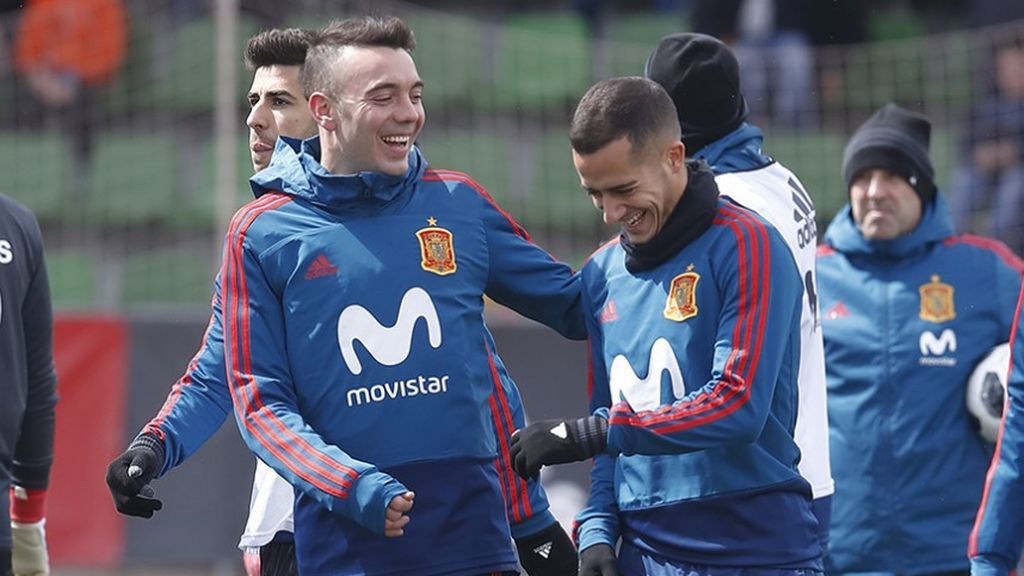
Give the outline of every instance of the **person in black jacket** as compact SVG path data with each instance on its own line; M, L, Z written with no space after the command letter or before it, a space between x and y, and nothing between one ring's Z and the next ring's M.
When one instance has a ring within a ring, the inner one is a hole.
M27 208L0 194L0 399L0 485L0 513L11 516L0 521L0 575L34 575L49 574L45 534L44 506L53 454L56 390L52 337L52 315L48 280L40 230L35 218Z

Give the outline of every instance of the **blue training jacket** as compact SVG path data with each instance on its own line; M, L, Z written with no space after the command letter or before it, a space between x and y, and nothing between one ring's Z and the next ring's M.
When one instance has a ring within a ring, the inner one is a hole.
M184 462L214 435L232 410L231 395L225 379L225 370L220 277L218 273L212 304L213 311L198 351L189 363L184 373L172 387L160 410L139 432L152 434L164 441L165 459L157 479ZM492 420L499 445L498 460L503 492L506 498L507 512L513 536L517 538L530 536L556 521L550 512L547 496L538 480L524 481L511 470L507 446L511 432L525 426L525 415L520 394L499 357L495 356L498 375L492 409Z
M584 337L577 276L530 241L526 233L478 184L462 173L430 170L417 149L410 153L410 172L399 177L370 173L342 176L328 174L319 164L319 140L279 140L270 166L251 179L257 199L237 212L227 235L220 293L227 373L239 428L251 449L296 487L296 547L302 574L471 574L514 569L516 563L501 493L518 489L495 462L496 451L506 449L495 437L495 399L504 374L483 321L483 294L574 339ZM417 493L410 524L401 538L382 537L386 503L408 489Z
M592 411L609 416L609 452L595 458L589 504L578 516L577 535L581 550L599 543L613 544L620 538L644 551L675 562L719 566L774 567L821 569L820 552L809 484L797 472L799 452L793 438L797 409L797 375L802 286L794 261L779 233L756 214L720 199L712 225L706 231L666 261L651 269L633 273L626 270L624 249L616 240L596 252L582 270L585 314L590 335Z
M867 241L856 227L848 204L832 221L819 248L818 275L826 358L832 465L836 483L827 569L838 572L890 572L914 574L967 570L967 539L980 498L990 451L977 432L965 405L965 385L975 365L996 345L1008 340L1016 298L1020 289L1022 264L1002 243L974 236L955 236L944 200L939 196L925 207L920 224L906 235L887 241Z
M968 545L972 576L1007 576L1018 566L1024 535L1024 428L1024 327L1020 317L1024 309L1024 289L1017 305L1011 339L1011 363L1007 384L1008 397L993 459L988 474L984 492Z

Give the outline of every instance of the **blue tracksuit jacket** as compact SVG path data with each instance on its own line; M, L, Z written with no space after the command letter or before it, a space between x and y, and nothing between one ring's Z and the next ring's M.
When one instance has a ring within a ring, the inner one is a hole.
M832 464L836 482L827 568L837 572L877 571L918 574L967 569L967 539L980 498L990 451L975 429L965 406L965 387L970 372L992 347L1008 340L1014 307L1021 283L1021 262L998 242L972 236L955 236L945 203L941 196L926 206L919 225L908 234L889 241L866 241L855 226L848 205L831 222L819 251L818 276L826 356Z
M145 425L140 433L152 433L163 440L166 457L158 478L185 461L218 430L232 409L230 392L225 379L224 343L220 294L220 278L218 274L212 305L213 312L198 351L179 380L175 383L157 415ZM552 524L555 520L550 512L547 497L538 480L524 481L512 472L508 459L507 443L512 431L525 426L525 415L519 391L499 358L495 356L498 378L495 382L492 419L499 444L498 462L503 491L506 497L507 512L513 536L517 538L528 536Z
M1011 340L1011 365L1007 382L1008 398L994 456L988 474L984 492L968 545L972 576L1006 576L1018 566L1024 535L1024 455L1024 374L1024 325L1021 321L1021 315L1024 310L1024 291L1022 291L1017 306Z
M227 235L220 293L227 374L240 430L249 447L297 488L296 544L302 574L476 574L516 567L501 493L521 491L521 485L495 465L495 454L506 446L495 441L495 418L507 418L508 410L496 396L505 375L483 321L483 294L570 337L584 337L577 276L529 241L528 235L473 181L462 173L429 170L417 149L410 154L410 172L400 177L367 173L345 176L330 175L318 164L319 140L280 140L270 166L251 180L258 199L238 211ZM417 495L405 535L396 539L382 537L386 503L408 489Z
M648 553L677 562L721 566L817 568L821 566L816 522L811 512L811 489L797 471L799 452L793 438L796 416L801 280L787 246L775 229L754 213L719 199L713 222L706 231L659 266L633 274L625 268L623 247L616 240L595 253L582 270L592 366L591 410L609 415L609 452L594 459L590 502L578 517L577 534L581 550L598 543L614 544L619 538Z

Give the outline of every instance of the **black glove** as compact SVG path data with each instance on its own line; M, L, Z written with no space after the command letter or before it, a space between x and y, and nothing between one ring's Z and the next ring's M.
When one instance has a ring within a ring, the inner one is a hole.
M584 549L580 554L579 576L619 576L616 556L614 550L610 545L604 544L597 544Z
M515 540L519 556L520 563L528 576L577 576L578 562L576 550L571 540L559 524L555 522L548 527L535 534Z
M546 420L533 423L512 434L510 449L510 456L514 470L525 479L537 477L542 466L580 461L586 460L603 451L607 444L607 420L599 415L573 420Z
M163 466L165 455L163 442L152 434L142 434L131 443L127 450L110 463L107 470L106 482L113 498L116 509L123 514L146 518L152 517L154 512L162 508L162 501L153 498L154 493L149 484Z

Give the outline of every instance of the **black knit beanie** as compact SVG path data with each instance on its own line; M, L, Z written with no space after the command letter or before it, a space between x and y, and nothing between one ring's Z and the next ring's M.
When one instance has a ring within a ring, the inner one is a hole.
M739 64L732 51L722 42L710 36L693 33L677 33L663 38L648 59L645 68L646 77L660 84L670 95L676 107L682 131L682 140L689 156L737 128L747 117L748 107L740 91Z
M901 176L915 189L924 205L935 199L934 169L929 156L930 134L930 123L926 117L891 103L877 111L860 126L848 142L843 156L842 175L849 190L855 178L862 172L869 169L885 169Z

